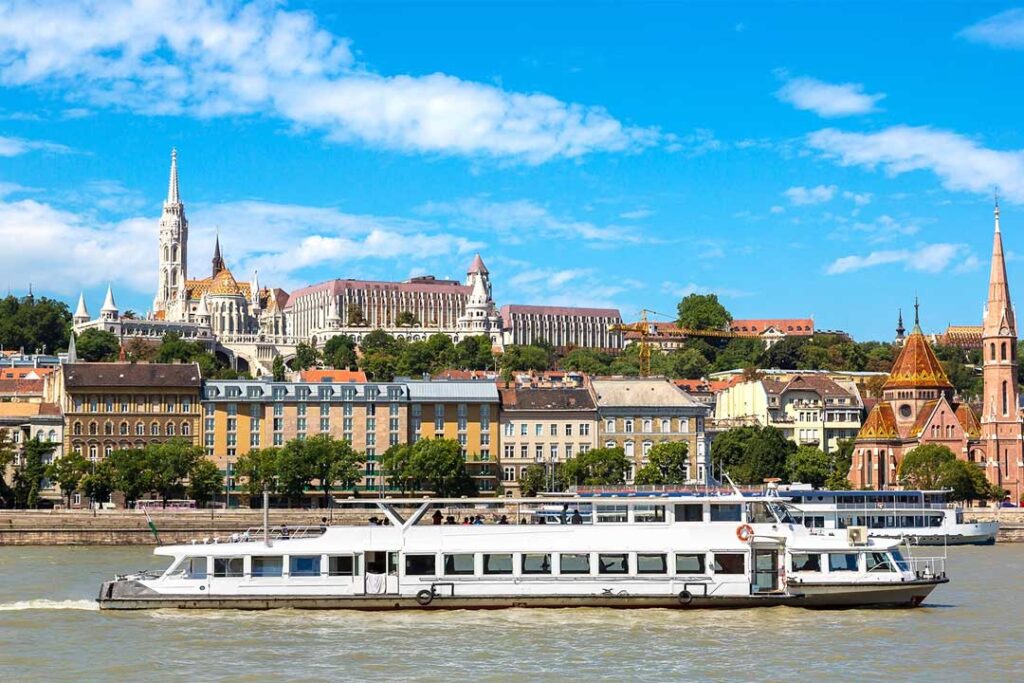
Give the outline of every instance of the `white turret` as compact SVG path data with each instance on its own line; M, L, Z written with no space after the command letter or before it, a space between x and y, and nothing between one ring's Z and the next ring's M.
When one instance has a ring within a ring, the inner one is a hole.
M166 320L184 320L188 315L183 305L187 276L187 260L188 222L185 216L183 204L180 200L176 150L172 150L168 194L163 206L163 213L159 223L159 252L158 287L153 306L154 314L163 312Z
M491 285L489 279L489 272L478 253L467 272L466 286L471 288L464 314L459 317L458 323L459 329L478 334L484 334L490 336L496 342L501 329L501 321L491 297Z
M207 304L207 298L206 294L202 294L195 312L195 318L194 322L200 325L210 325L211 319L209 308Z
M111 287L108 283L108 287L103 305L100 311L100 319L107 321L117 321L119 311L115 302Z
M84 293L80 293L80 297L78 303L73 319L74 325L81 325L87 323L92 319L87 309L84 297Z
M251 307L254 313L258 312L260 300L260 288L258 278L258 271L254 269L253 276L250 286L250 299Z

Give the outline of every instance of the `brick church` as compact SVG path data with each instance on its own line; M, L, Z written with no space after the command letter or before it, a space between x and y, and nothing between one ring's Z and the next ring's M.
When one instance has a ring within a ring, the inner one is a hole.
M1024 455L1022 448L1022 421L1018 398L1017 365L1017 330L1007 279L997 204L995 211L995 229L987 303L984 312L982 337L983 365L983 404L980 419L966 402L960 401L942 366L921 330L915 303L915 323L882 389L882 399L871 410L856 439L849 478L854 487L879 489L898 487L897 472L903 456L920 444L932 443L948 446L958 457L982 467L988 480L1010 491L1010 499L1017 503L1024 492Z

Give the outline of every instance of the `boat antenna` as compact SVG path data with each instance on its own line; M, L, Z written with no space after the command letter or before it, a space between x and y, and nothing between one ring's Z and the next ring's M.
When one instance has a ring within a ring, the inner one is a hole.
M723 478L726 480L736 494L742 496L742 492L736 485L728 474L723 470L722 473Z

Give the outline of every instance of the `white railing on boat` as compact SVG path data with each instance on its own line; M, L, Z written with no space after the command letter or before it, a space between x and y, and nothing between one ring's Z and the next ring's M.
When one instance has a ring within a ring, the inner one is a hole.
M262 542L265 538L274 541L318 537L326 531L326 526L291 526L283 525L279 526L269 527L265 536L263 527L251 527L242 532L231 534L227 536L218 536L192 540L191 545L246 542Z
M865 511L878 510L889 510L893 509L904 510L941 510L950 509L956 507L953 503L911 503L889 502L872 502L870 503L837 503L836 508L840 510L861 510ZM828 504L823 502L807 501L801 501L798 505Z
M904 559L910 569L918 579L927 579L945 576L945 557L910 557Z

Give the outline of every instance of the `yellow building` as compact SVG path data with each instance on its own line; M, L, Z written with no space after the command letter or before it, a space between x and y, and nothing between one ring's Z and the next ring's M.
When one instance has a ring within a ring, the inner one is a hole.
M814 446L830 453L837 448L839 439L855 438L861 424L863 404L857 385L851 380L833 380L821 375L797 375L785 382L769 379L737 383L718 393L715 408L715 426L718 430L747 425L771 426L780 429L788 439L800 445Z
M418 439L443 438L458 441L467 464L467 469L482 495L497 491L499 466L498 462L499 398L496 383L492 380L431 380L405 382L409 399L409 443L415 443Z

